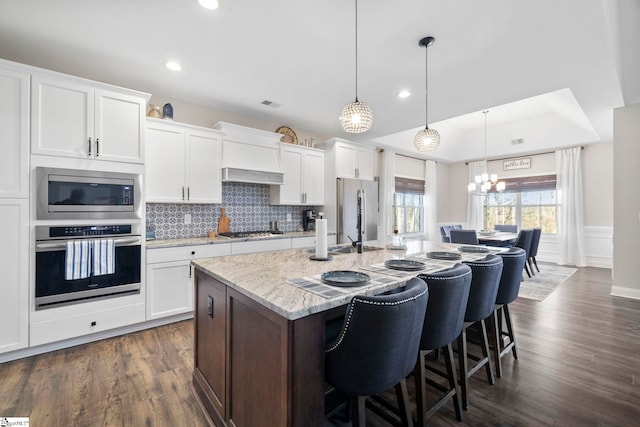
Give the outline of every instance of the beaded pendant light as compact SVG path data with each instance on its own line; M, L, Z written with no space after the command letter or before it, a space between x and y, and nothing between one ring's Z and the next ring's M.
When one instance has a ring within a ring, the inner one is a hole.
M344 131L351 133L362 133L368 131L372 125L373 117L371 108L365 103L358 101L358 60L357 15L357 0L355 0L355 101L347 104L343 108L339 120Z

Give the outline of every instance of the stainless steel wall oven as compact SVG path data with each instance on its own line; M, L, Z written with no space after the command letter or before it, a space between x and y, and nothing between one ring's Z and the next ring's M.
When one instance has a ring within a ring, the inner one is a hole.
M103 298L140 293L141 281L141 228L139 224L120 224L113 225L36 226L35 283L35 302L37 310ZM113 257L109 260L112 272L106 274L102 270L98 274L89 267L89 271L77 278L73 277L69 278L69 261L74 259L69 253L71 242L77 242L80 246L88 250L87 256L90 263L94 255L93 248L101 243L109 243L103 247L111 248Z

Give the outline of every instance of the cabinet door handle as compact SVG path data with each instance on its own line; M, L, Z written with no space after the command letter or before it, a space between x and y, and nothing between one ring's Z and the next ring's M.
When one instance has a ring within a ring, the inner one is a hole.
M192 278L192 267L193 266L189 265L189 278Z
M100 145L99 138L96 138L96 157L99 157L100 153Z
M207 313L212 319L214 315L214 301L213 297L209 296L207 296Z
M187 189L187 200L190 200L190 186L188 186Z
M182 186L182 200L185 200L185 188L186 187Z
M307 193L304 193L304 203L307 203Z
M88 139L88 156L90 157L92 154L92 145L91 141L92 139L90 136Z
M355 174L356 178L359 178L359 168L356 168L355 170Z

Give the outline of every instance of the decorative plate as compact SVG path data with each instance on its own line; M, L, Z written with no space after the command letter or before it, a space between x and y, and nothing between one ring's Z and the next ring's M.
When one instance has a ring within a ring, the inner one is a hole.
M462 252L475 253L486 253L490 252L490 249L486 247L480 246L461 246L457 249Z
M425 264L421 262L417 261L410 260L404 259L393 259L385 261L385 267L392 269L404 271L419 271L425 268Z
M326 284L339 287L353 287L362 286L368 283L370 279L369 275L357 271L340 270L322 273L321 277L321 281Z
M452 261L461 259L461 255L459 253L439 251L435 251L437 252L427 252L426 255L429 258L443 260L450 260Z
M276 133L279 133L283 135L282 139L281 137L281 142L283 142L297 145L298 141L296 133L290 127L286 126L280 126L276 131Z

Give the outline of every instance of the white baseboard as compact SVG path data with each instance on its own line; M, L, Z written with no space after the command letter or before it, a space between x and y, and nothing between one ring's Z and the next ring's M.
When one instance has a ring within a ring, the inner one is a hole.
M617 286L612 286L611 295L621 297L633 299L640 300L640 289L634 288L629 288Z

